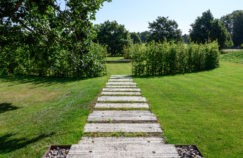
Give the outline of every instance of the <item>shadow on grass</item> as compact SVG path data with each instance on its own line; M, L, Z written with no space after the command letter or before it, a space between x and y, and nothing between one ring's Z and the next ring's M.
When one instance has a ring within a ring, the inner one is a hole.
M49 137L55 134L56 133L42 134L41 135L31 138L12 138L16 135L11 133L10 133L2 136L0 136L0 153L8 153L25 147L26 146L41 140L47 137Z
M158 78L171 77L176 76L180 76L193 74L197 74L205 72L210 72L215 70L219 68L218 66L217 68L208 70L198 71L190 72L182 73L178 73L163 75L140 75L142 76L136 75L130 75L134 78L141 78L145 79Z
M0 103L0 114L5 112L15 110L19 108L15 106L10 103Z
M82 80L86 80L89 78L62 78L46 77L29 76L4 76L0 75L0 78L1 82L16 82L24 84L25 83L42 84L44 84L48 86L48 85L59 84L73 82Z

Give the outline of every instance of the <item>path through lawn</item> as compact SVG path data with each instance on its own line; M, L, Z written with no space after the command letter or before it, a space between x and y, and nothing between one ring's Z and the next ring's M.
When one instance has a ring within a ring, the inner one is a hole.
M25 158L29 157L34 158L38 158L43 155L49 145L54 144L74 144L80 139L86 119L89 113L89 109L98 94L104 86L107 79L106 77L82 80L53 79L35 78L0 78L0 148L0 157L3 158L12 157Z
M163 77L145 78L135 78L135 80L141 88L144 96L148 99L153 112L157 115L163 128L165 137L170 144L196 144L203 153L205 157L213 158L217 157L224 158L239 158L243 153L242 123L243 103L243 64L239 64L226 62L222 62L220 68L211 71L189 74ZM92 103L106 83L108 77L97 78L77 81L73 80L53 79L27 78L0 78L0 157L40 157L50 144L76 144L82 135L83 128ZM131 63L121 64L107 64L108 74L131 74Z
M189 74L164 77L144 78L139 78L135 79L145 96L149 101L153 112L158 116L164 130L164 134L170 144L196 144L203 153L205 157L212 158L220 157L221 158L235 158L242 157L243 152L242 148L243 144L243 137L242 139L243 128L242 124L243 120L242 116L243 112L243 64L225 63L221 63L221 67L212 71Z

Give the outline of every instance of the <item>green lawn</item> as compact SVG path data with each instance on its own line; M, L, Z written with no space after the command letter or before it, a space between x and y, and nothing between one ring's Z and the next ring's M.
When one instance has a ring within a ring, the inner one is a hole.
M106 60L111 61L118 61L124 59L124 57L107 57Z
M127 75L131 75L132 70L131 63L108 63L107 66L107 71L108 75L116 74Z
M222 62L220 68L210 71L181 75L163 77L145 78L136 78L135 80L141 89L143 94L148 100L152 110L157 116L163 128L165 138L169 143L176 144L196 144L205 156L209 158L237 158L242 157L243 151L242 147L243 145L243 125L242 127L243 119L243 64L239 64Z
M0 77L0 145L0 158L12 157L11 158L41 157L44 153L49 145L56 144L75 144L80 140L86 120L92 106L95 102L98 95L108 79L106 75L105 77L81 80L59 79L52 79L33 77ZM107 64L108 75L115 74L130 74L131 70L131 65L122 63L120 64Z
M214 158L238 158L242 156L243 152L242 148L243 144L242 136L243 130L242 125L243 119L242 115L243 111L243 64L232 63L234 57L237 52L233 52L226 62L220 62L220 68L215 69L215 70L189 74L162 77L140 78L134 78L138 85L142 90L143 95L148 99L152 110L157 116L164 131L164 136L168 143L177 144L193 144L197 145L204 155L205 157ZM131 74L131 64L108 64L108 74ZM237 59L242 61L242 56Z
M214 70L188 74L162 77L140 78L134 78L138 85L142 90L143 95L148 99L152 110L157 116L161 124L164 131L164 136L168 143L177 144L193 144L197 145L204 155L205 157L214 158L239 158L243 153L242 147L243 145L242 135L243 131L242 125L243 119L242 115L243 111L243 64L239 64L230 62L220 62L221 67ZM108 74L131 74L131 64L108 64ZM231 59L235 56L234 52L226 61L232 61ZM243 60L240 56L238 60Z
M0 78L0 148L0 158L38 158L43 155L49 145L54 144L73 144L78 142L82 135L83 128L90 109L100 91L104 87L108 77L104 77L82 80L52 79L36 78Z
M221 55L221 60L224 61L238 63L243 64L243 50L239 50L241 51L226 52L226 53Z
M227 62L221 62L220 68L210 71L181 75L162 77L140 78L135 79L142 91L149 101L152 110L157 116L163 128L165 138L169 143L180 144L196 144L205 156L211 158L237 158L242 156L243 152L242 148L243 144L243 140L242 136L243 130L242 126L243 100L243 64ZM82 131L87 117L100 91L104 87L108 77L104 77L82 80L55 79L35 78L0 78L0 158L12 157L15 158L33 157L33 158L42 156L48 146L52 144L73 144L78 142L82 135ZM126 74L131 75L131 63L123 63L113 64L107 64L108 76L112 74Z

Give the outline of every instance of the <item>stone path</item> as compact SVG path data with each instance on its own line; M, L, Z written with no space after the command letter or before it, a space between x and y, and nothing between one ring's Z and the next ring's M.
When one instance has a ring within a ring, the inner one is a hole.
M133 81L133 80L130 76L116 75L110 76L110 78L97 101L94 111L88 117L87 123L84 128L84 136L79 143L72 146L68 154L67 158L178 158L180 157L174 145L165 144L162 137L162 131L155 115L149 111L149 106L145 97L141 97L141 91ZM113 134L119 137L112 137Z
M90 114L88 118L88 122L104 123L108 123L112 121L113 123L116 122L121 123L126 122L124 123L131 122L143 122L156 122L157 120L154 114L153 114L147 110L130 110L126 111L122 110L117 110L109 111L106 110L102 111L95 111L91 114Z

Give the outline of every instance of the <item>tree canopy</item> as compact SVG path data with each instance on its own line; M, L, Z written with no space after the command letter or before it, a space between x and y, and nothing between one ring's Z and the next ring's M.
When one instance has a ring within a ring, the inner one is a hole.
M54 76L73 76L84 77L97 76L103 69L102 63L96 61L99 57L90 54L94 49L90 47L97 46L91 43L94 35L92 20L94 20L96 11L100 8L103 2L111 0L67 0L66 3L67 6L65 10L60 10L60 1L56 0L13 0L9 1L1 0L0 3L0 37L1 41L0 50L0 73L10 74L9 73L34 75L47 76L49 75ZM98 62L98 66L94 64Z
M192 25L191 24L192 28L190 31L190 36L192 41L198 43L205 43L211 41L218 41L220 48L230 47L232 44L232 42L230 36L228 32L224 26L219 20L215 19L214 18L210 10L209 10L205 12L204 12L201 17L198 17Z
M177 41L181 40L181 32L178 28L178 25L176 21L168 19L168 17L158 17L156 20L151 23L149 23L149 27L151 35L150 34L149 40L152 41L154 40L156 42L162 42L166 40L169 41L173 41L171 40Z
M149 31L143 31L145 32L140 32L139 35L142 42L143 43L145 43L149 41L149 38L151 34Z
M140 37L139 34L140 33L133 32L131 34L130 32L130 36L132 40L132 41L134 44L138 44L142 42Z
M96 26L97 35L96 39L100 44L108 46L107 47L108 53L113 56L115 56L122 55L123 53L124 48L130 44L131 42L130 36L129 32L125 29L124 25L121 25L116 22L117 21L105 21L105 22L101 24Z
M230 14L224 16L220 19L224 24L227 29L231 35L235 47L239 47L242 43L243 45L243 10L238 10L236 11L235 11Z

